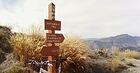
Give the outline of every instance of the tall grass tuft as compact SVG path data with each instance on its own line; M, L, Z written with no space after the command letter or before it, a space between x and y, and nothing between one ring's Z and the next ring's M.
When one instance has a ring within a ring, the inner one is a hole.
M43 44L44 40L43 35L42 37L39 33L38 35L39 30L38 32L34 30L33 30L31 34L29 35L21 33L14 33L11 37L11 44L14 49L14 54L16 55L17 59L18 59L22 62L26 62L28 60L26 59L33 58L38 58L39 52L40 51L38 51Z
M122 58L129 58L127 59L134 58L135 59L140 58L140 52L133 50L125 49L127 50L114 49L112 51L112 55L113 57Z
M65 41L61 44L61 55L67 58L67 62L66 60L63 64L63 73L86 73L87 67L88 66L86 62L86 59L88 59L88 46L84 43L83 39L82 41L79 37L66 37Z
M126 49L123 53L126 58L134 58L135 59L140 58L140 52L132 50L127 49L127 51Z

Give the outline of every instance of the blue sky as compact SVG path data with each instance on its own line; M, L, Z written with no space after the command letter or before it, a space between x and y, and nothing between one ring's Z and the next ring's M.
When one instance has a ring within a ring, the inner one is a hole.
M15 6L16 8L17 3L18 5L18 0L0 0L0 9L9 10L9 11L13 9Z
M24 32L29 32L26 30L30 30L32 26L37 26L42 28L42 32L44 29L44 19L47 19L48 15L48 7L47 7L50 2L54 2L56 6L56 19L62 21L62 28L61 32L65 34L71 34L79 36L86 38L96 38L112 36L122 34L128 34L136 36L140 36L140 0L0 0L0 24L12 27L13 31Z

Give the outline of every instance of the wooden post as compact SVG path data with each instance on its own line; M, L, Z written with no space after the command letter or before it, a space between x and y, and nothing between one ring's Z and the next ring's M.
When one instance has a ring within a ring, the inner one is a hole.
M51 20L55 20L55 5L52 3L50 3L48 7L48 19ZM48 73L56 73L55 64L51 64L53 65L51 66L48 65ZM53 56L48 56L48 61L53 61L54 60ZM48 33L55 34L55 30L48 30ZM54 43L51 44L54 45Z
M46 34L46 46L43 46L41 52L42 56L48 57L48 61L50 62L55 61L58 59L59 55L59 45L56 45L56 43L62 43L63 42L65 38L64 38L63 34L61 34L55 33L55 30L61 30L61 21L56 21L55 18L55 5L52 3L50 3L48 7L48 19L46 20L45 18L45 30L49 30L48 31ZM51 66L49 63L48 68L48 73L58 73L58 70L57 65L58 65L56 61L54 64L53 62Z
M59 45L57 45L57 43L61 43L63 42L65 38L64 38L63 34L61 34L55 33L55 30L61 30L61 21L56 21L55 18L55 5L52 3L50 3L48 7L48 17L47 21L45 18L45 30L49 30L48 31L46 34L46 41L45 45L43 45L41 50L40 52L43 58L44 56L45 58L48 57L47 59L49 60L47 61L48 67L48 73L58 73L58 64L59 64L57 60L58 60L59 54ZM42 60L40 64L39 62L39 64L44 65L42 64L47 65L46 64L46 62L44 62L42 63ZM38 64L37 62L35 61L36 64ZM31 62L32 64L34 63L32 62Z

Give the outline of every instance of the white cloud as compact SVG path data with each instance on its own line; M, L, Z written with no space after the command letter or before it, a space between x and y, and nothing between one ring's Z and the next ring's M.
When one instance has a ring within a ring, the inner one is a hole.
M119 34L126 33L140 36L140 33L137 31L140 31L140 26L139 28L140 20L139 22L140 16L140 4L139 6L140 1L138 0L56 0L58 1L53 1L56 5L56 19L62 21L62 31L63 33L76 34L80 35L83 37L105 37ZM43 29L44 23L44 19L47 18L48 14L48 4L53 0L13 0L16 1L14 5L15 6L10 9L11 10L5 9L0 5L0 19L0 23L7 24L12 24L14 25L10 25L14 27L13 29L16 31L26 31L30 27L33 25L37 25L42 26L42 30ZM1 4L2 1L0 1L0 4ZM13 5L14 4L10 5L13 6Z

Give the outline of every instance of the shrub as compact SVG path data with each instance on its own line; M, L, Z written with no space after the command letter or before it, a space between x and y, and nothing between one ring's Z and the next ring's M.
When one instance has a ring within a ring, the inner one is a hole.
M1 48L3 52L9 53L13 51L12 50L11 46L9 42L10 41L10 37L12 33L10 29L10 28L4 26L0 26L0 48Z
M78 37L66 37L64 41L61 45L61 55L67 58L67 62L66 60L63 64L63 69L64 67L63 72L64 73L87 73L88 69L88 62L85 61L89 59L88 56L88 49L89 49L87 45L86 47L86 45L83 40L82 40Z
M11 42L10 42L13 48L13 52L16 59L17 59L25 65L23 66L27 66L27 63L29 59L41 60L42 59L40 54L40 50L43 44L44 44L44 40L43 36L39 34L39 30L38 32L34 30L33 30L31 34L29 35L21 33L14 33L11 37ZM34 66L35 68L37 67L35 66ZM14 67L13 68L14 70Z
M121 58L125 58L123 59L128 58L136 58L134 59L139 58L140 58L140 52L132 50L130 50L128 49L123 51L122 49L122 51L119 49L113 49L112 52L112 56L114 57Z
M126 58L134 58L135 59L140 58L140 52L134 51L133 49L133 51L128 49L123 52L123 53Z
M111 54L109 50L110 49L102 48L101 49L97 49L94 51L97 56L99 57L100 56L105 58L110 57L110 53Z
M105 68L111 72L109 73L113 73L120 72L127 68L125 64L125 63L118 59L109 59L105 65Z
M16 56L17 54L17 58L19 56L21 62L25 62L28 58L37 57L38 55L37 53L36 55L36 50L39 46L40 48L42 44L43 46L43 42L42 37L38 37L40 36L33 34L35 35L30 35L22 34L14 33L16 34L12 35L11 40L12 47L14 48L14 52Z

